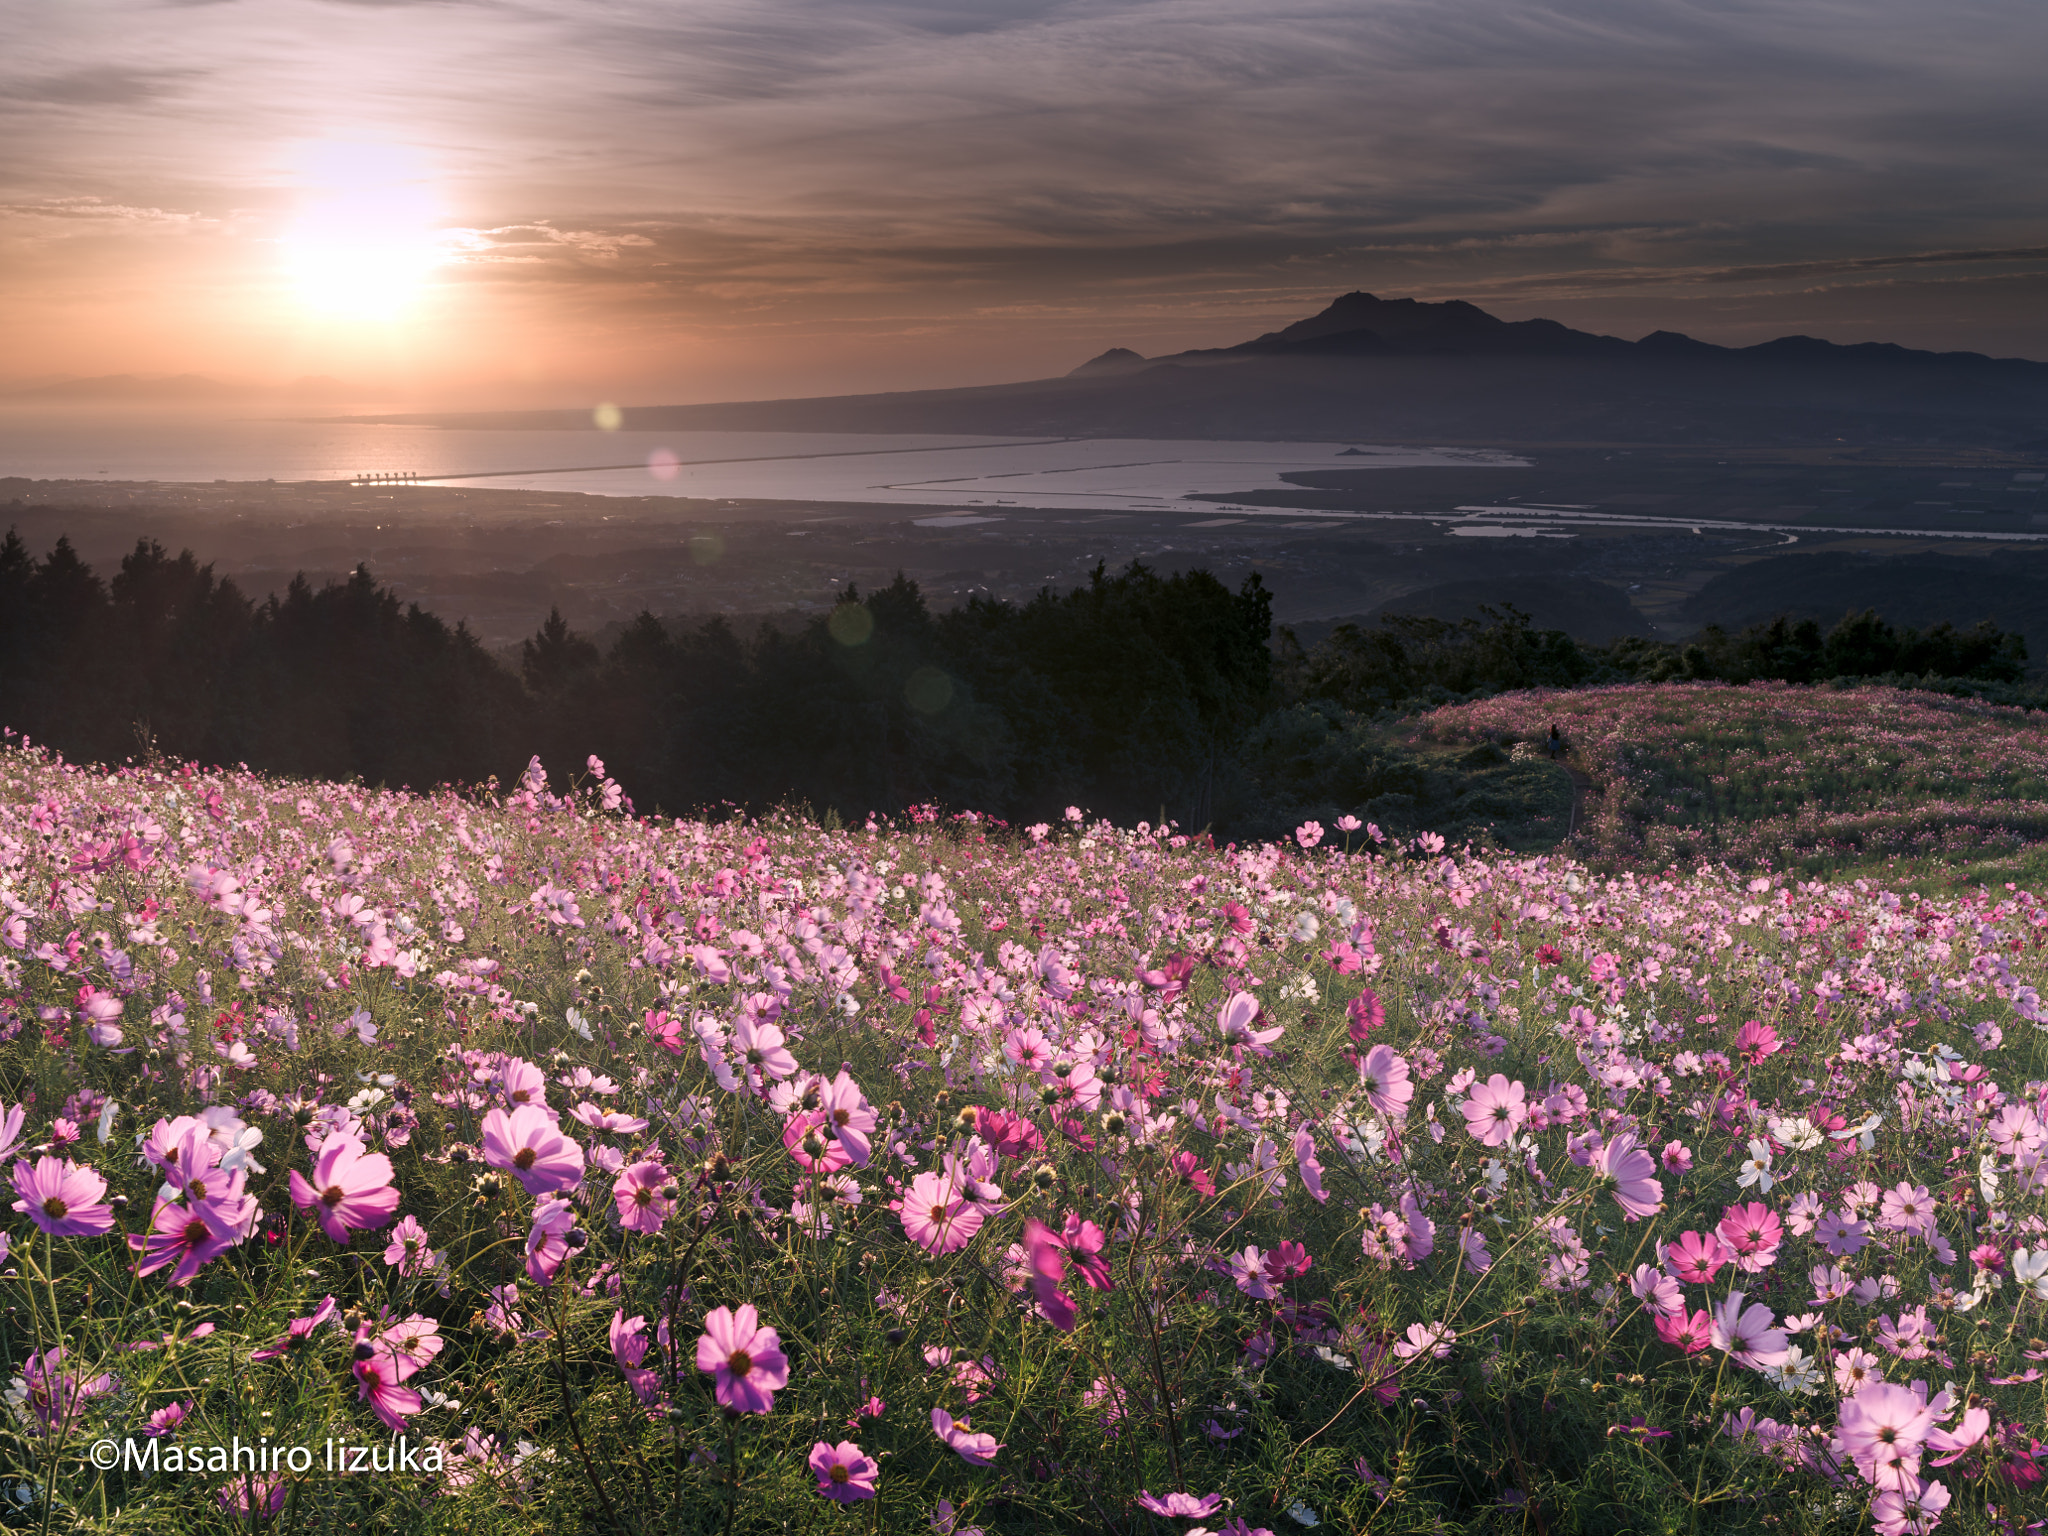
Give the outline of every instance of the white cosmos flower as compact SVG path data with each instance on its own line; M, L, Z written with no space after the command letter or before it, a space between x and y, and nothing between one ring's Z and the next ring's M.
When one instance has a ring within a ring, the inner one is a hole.
M1763 1374L1784 1392L1813 1396L1820 1391L1820 1368L1816 1360L1795 1345L1788 1347L1782 1365L1764 1367Z
M1772 1156L1768 1144L1761 1139L1751 1139L1749 1145L1751 1156L1741 1163L1737 1184L1742 1187L1756 1186L1760 1193L1768 1193L1776 1181L1771 1172Z
M2036 1251L2022 1248L2013 1253L2010 1266L2014 1279L2019 1283L2030 1287L2032 1293L2037 1299L2048 1300L2048 1249Z
M1999 1161L1995 1155L1986 1154L1980 1157L1978 1182L1981 1194L1988 1205L1995 1204L2000 1186L1999 1173Z
M1824 1144L1825 1137L1804 1115L1786 1118L1775 1118L1770 1121L1770 1129L1772 1137L1794 1151L1809 1151Z
M1857 1138L1865 1151L1873 1150L1875 1145L1875 1132L1883 1119L1882 1113L1873 1113L1859 1124L1829 1133L1830 1138L1839 1141Z

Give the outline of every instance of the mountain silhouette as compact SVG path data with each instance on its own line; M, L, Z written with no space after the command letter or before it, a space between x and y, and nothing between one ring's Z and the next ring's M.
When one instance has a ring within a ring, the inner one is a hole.
M1844 345L1799 335L1731 349L1661 329L1634 342L1577 330L1548 319L1505 321L1464 301L1428 302L1352 291L1306 319L1235 345L1148 358L1115 346L1057 378L957 389L689 406L628 407L622 425L635 430L764 430L1442 442L1620 442L1972 446L2037 452L2048 428L2048 363L1963 352L1929 352L1883 343ZM533 412L377 418L455 426L589 426L586 413Z

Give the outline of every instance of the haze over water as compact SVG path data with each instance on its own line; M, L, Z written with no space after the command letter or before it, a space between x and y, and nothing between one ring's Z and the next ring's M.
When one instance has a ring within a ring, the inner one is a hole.
M812 433L481 430L303 420L77 411L0 412L0 478L126 481L340 481L367 475L399 475L479 489L538 489L603 495L1067 508L1157 506L1192 495L1282 489L1285 473L1524 461L1489 451L1348 444L1109 439L1062 440Z

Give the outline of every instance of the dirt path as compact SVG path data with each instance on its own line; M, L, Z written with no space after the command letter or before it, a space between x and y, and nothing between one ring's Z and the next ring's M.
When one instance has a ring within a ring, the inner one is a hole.
M1604 795L1604 789L1593 781L1590 776L1567 760L1561 764L1573 783L1573 800L1566 838L1568 843L1575 834L1578 820L1582 817L1585 801L1589 795Z

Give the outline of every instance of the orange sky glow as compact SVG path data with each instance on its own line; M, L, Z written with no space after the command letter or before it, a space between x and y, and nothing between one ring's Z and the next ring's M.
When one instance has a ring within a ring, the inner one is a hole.
M1487 0L737 0L622 0L600 7L320 0L87 1L0 16L0 335L0 394L108 375L203 375L230 385L319 396L443 406L740 399L993 382L1059 373L1112 344L1152 353L1233 342L1311 312L1342 291L1470 300L1510 320L1539 316L1631 338L1664 327L1735 345L1789 333L2048 358L2048 127L2036 62L2048 54L2048 9L2018 0L1927 7L1901 0L1705 5L1674 0L1573 0L1540 9Z

